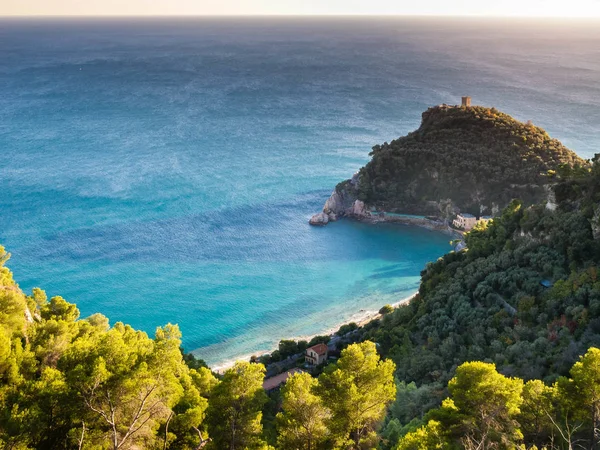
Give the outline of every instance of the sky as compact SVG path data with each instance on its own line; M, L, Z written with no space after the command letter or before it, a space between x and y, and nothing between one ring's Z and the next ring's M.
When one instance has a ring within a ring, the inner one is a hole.
M388 0L0 0L0 16L23 15L87 15L91 16L106 15L456 15L551 17L600 17L600 0L428 0L424 1Z

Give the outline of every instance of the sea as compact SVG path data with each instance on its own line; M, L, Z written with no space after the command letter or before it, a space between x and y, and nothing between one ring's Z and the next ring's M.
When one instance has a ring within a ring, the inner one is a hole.
M288 17L214 18L0 19L0 242L13 255L8 264L24 291L37 286L77 304L83 318L97 312L153 334L157 326L175 322L183 333L183 347L215 366L273 349L280 339L316 335L415 293L424 266L450 250L449 236L424 229L390 224L371 225L343 220L321 228L308 226L309 217L319 211L337 183L349 177L368 161L371 146L400 137L419 126L422 111L433 105L458 103L467 94L477 104L495 107L523 121L531 120L583 157L590 158L600 150L600 22L591 20L551 20L470 18Z

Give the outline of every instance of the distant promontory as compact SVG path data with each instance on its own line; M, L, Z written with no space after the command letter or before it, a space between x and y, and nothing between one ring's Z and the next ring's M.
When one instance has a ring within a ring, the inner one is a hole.
M422 114L422 122L417 130L390 142L373 147L371 161L350 179L339 183L326 203L322 212L312 217L310 223L314 225L323 225L344 216L357 218L380 217L384 212L428 216L433 216L447 222L458 212L469 213L477 216L498 214L513 198L520 198L525 205L553 201L550 188L557 172L588 164L556 139L551 138L546 131L530 122L523 123L494 108L471 106L469 101L460 106L441 105L430 108Z

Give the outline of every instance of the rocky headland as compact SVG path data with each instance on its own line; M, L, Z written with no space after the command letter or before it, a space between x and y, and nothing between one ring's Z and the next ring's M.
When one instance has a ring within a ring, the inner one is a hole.
M373 147L371 161L350 178L338 184L320 212L311 217L309 223L321 226L344 217L369 222L394 222L416 225L445 231L457 213L468 213L478 216L498 214L513 198L520 198L525 205L546 202L551 208L554 203L552 188L558 172L589 164L531 122L523 123L495 109L478 106L459 106L441 105L430 108L422 114L421 126L417 130L391 142Z

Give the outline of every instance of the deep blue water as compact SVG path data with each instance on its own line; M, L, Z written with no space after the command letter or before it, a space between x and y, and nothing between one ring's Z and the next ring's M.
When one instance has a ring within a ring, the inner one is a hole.
M320 209L336 183L348 177L367 161L371 145L398 137L419 126L421 112L431 105L458 102L461 95L471 95L475 103L494 106L523 120L531 119L586 158L600 151L600 23L511 20L405 19L281 19L0 20L0 241L13 255L10 265L24 290L39 286L78 304L84 316L97 311L150 332L166 322L178 323L184 334L184 345L214 363L271 347L281 338L321 332L360 312L402 299L417 289L420 270L449 249L447 236L416 228L339 222L324 228L309 228L307 218Z

